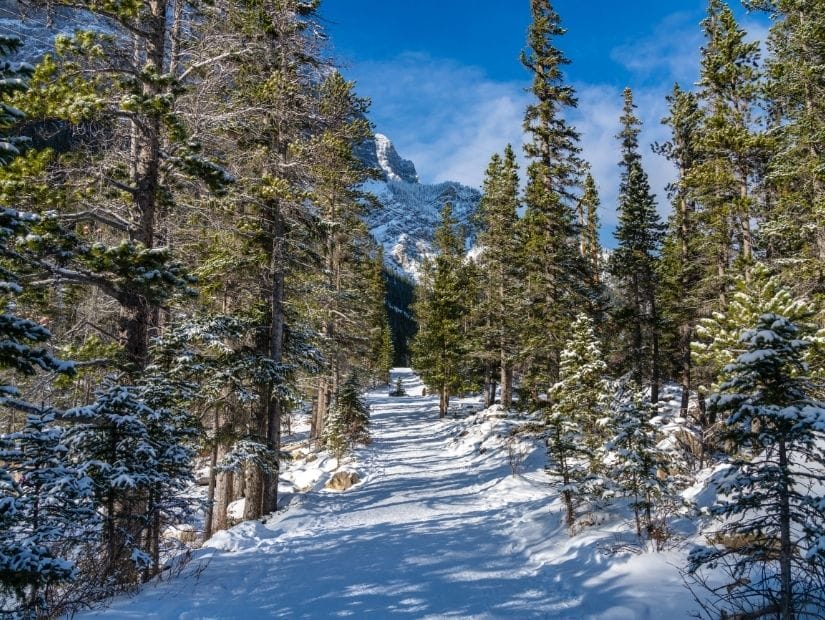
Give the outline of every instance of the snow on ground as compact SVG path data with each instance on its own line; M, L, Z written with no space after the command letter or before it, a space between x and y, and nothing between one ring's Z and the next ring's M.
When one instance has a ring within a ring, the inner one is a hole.
M392 380L401 375L408 397L389 398L386 391L371 393L373 443L344 467L357 469L362 481L344 493L322 488L337 464L328 459L298 460L285 476L288 508L263 522L247 522L212 537L177 576L148 584L136 597L116 599L110 607L81 617L160 619L252 618L589 618L605 620L687 618L695 606L675 567L684 563L683 552L648 553L610 552L605 549L631 539L627 524L606 519L571 537L563 525L559 500L543 471L543 447L530 438L509 441L510 429L519 423L496 408L468 416L466 412L476 401L468 398L455 403L462 417L437 420L438 398L422 396L421 382L409 369L395 369ZM521 461L518 477L511 474L511 453Z

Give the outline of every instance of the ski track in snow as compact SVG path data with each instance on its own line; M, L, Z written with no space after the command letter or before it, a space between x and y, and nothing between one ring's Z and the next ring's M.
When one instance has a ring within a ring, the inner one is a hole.
M198 552L179 576L146 585L136 597L116 599L109 607L79 617L160 619L355 618L597 618L603 620L687 618L691 602L672 563L682 563L681 553L604 556L598 548L608 534L596 531L571 538L560 523L560 508L537 459L527 458L523 477L511 477L506 452L479 454L476 445L455 438L465 421L437 420L437 397L421 397L421 382L409 369L395 369L392 380L401 375L408 397L388 398L385 392L367 395L372 411L373 444L357 453L363 481L346 492L323 490L298 495L287 510L270 518L267 523L246 522L218 535Z

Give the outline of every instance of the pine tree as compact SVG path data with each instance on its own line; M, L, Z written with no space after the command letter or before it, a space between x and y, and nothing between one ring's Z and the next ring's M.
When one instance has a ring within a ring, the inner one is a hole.
M98 522L92 498L92 481L67 459L67 449L62 443L63 429L56 424L54 413L46 409L37 413L30 413L24 426L18 431L0 437L0 507L0 590L13 595L16 609L4 609L0 602L0 612L18 612L33 617L50 617L62 611L51 598L60 587L78 576L77 564L88 539L96 535Z
M480 275L480 303L477 330L481 332L474 354L488 364L491 369L498 366L502 407L509 408L512 400L513 367L517 353L515 335L517 326L513 320L514 306L518 303L521 273L519 268L516 230L518 219L518 168L512 148L508 145L505 149L503 158L497 154L492 157L485 178L483 195L477 215L481 228L476 242L484 249L478 260Z
M771 54L766 63L767 82L765 91L771 123L770 133L777 138L772 147L767 173L772 198L759 229L759 237L770 260L782 269L783 281L801 295L824 295L825 290L825 233L822 224L825 219L825 98L825 77L821 69L825 52L825 3L821 0L794 2L790 0L753 0L746 3L749 7L768 11L774 21L767 44Z
M671 359L682 387L681 416L687 417L690 391L692 387L692 361L690 344L704 298L701 288L704 274L709 268L700 250L700 233L697 229L695 199L686 180L700 159L699 138L702 116L696 96L676 85L668 98L670 106L669 116L661 121L671 129L671 139L664 143L655 145L654 150L669 159L677 168L678 178L668 189L674 207L663 243L659 268L663 329L666 340L663 349L667 353L665 357Z
M611 414L612 437L606 443L606 459L607 477L616 482L620 489L632 498L631 506L634 511L637 536L641 537L644 531L650 535L653 525L653 512L657 498L667 493L666 483L658 477L659 469L667 469L667 455L657 448L658 436L650 421L656 414L656 409L640 388L630 385L627 393L619 394Z
M710 400L711 409L726 415L724 438L737 447L737 454L719 482L719 496L712 513L721 518L710 546L695 550L690 557L690 572L704 585L703 569L712 569L731 579L726 588L715 588L714 609L760 615L774 614L781 619L821 615L825 610L825 554L821 499L813 490L825 483L825 454L820 437L825 411L825 403L809 398L810 385L802 356L811 343L788 318L765 312L740 337L745 351L724 370L726 379Z
M593 321L584 314L580 314L573 325L561 357L560 380L551 389L550 393L553 403L546 420L550 430L548 449L551 462L550 471L562 480L561 490L566 512L566 522L569 527L575 523L575 507L586 494L586 479L600 467L598 448L602 445L604 437L600 422L606 413L604 405L608 387L604 376L606 368L594 331Z
M697 387L705 394L718 388L716 380L727 366L735 361L745 348L740 339L742 325L753 325L762 313L772 313L785 317L814 342L821 345L823 336L811 320L816 314L815 305L804 299L795 297L765 265L757 263L752 267L750 279L746 279L744 275L737 281L730 302L722 312L714 312L711 316L701 319L696 328L696 338L692 345L693 355L702 384ZM817 347L811 347L806 353L806 361L814 361L813 356L822 355Z
M757 215L756 194L764 165L767 143L766 138L757 129L761 120L757 111L760 73L758 67L759 43L746 41L746 33L737 23L731 9L720 0L711 0L702 26L706 41L702 51L698 97L703 109L702 123L698 144L700 156L687 175L686 182L700 208L696 214L700 228L701 250L710 269L704 274L709 301L724 306L732 278L741 273L748 274L753 261L755 241L751 222Z
M323 63L317 47L321 32L315 14L317 3L294 0L274 3L256 1L220 3L210 10L202 26L210 32L192 52L204 96L215 105L197 119L202 136L215 141L212 148L232 155L228 165L237 183L221 202L221 228L218 242L193 241L206 258L200 277L216 283L211 312L255 321L249 331L254 337L254 363L245 368L256 380L247 400L224 400L218 418L232 430L224 436L231 441L218 447L221 453L250 456L250 462L223 469L217 482L218 511L216 525L223 525L224 506L238 498L238 477L243 476L246 519L253 519L277 508L278 468L272 465L280 451L282 415L301 378L314 383L321 370L316 333L324 314L316 302L327 274L319 273L323 242L329 229L319 219L320 205L312 205L314 181L311 163L314 156L335 156L340 145L337 139L321 140L325 122L319 108L319 71ZM223 42L222 62L212 62L217 41ZM216 235L212 220L202 222L210 236Z
M609 269L621 294L616 319L617 325L627 325L627 358L622 366L630 369L634 380L639 384L649 379L651 402L657 402L660 377L659 362L659 343L660 325L657 302L658 289L657 266L663 231L647 176L642 167L638 141L641 125L635 113L631 89L625 89L621 132L618 136L622 142L621 181L619 197L619 220L615 235L619 245L610 258Z
M439 415L443 418L447 412L451 395L461 388L464 382L465 351L466 341L463 330L468 305L466 271L463 266L464 250L462 236L458 234L457 225L452 213L452 207L448 202L442 210L440 224L435 234L435 244L438 254L425 262L422 279L418 290L414 309L419 328L412 345L412 360L414 368L419 371L425 384L440 396Z
M528 50L522 54L522 62L533 75L532 91L537 101L526 108L524 128L532 138L525 145L525 152L532 161L527 170L527 186L524 199L527 209L519 224L524 269L525 295L528 310L519 330L523 367L522 385L537 400L541 391L553 385L558 379L560 356L566 334L577 308L594 306L594 296L585 262L579 253L578 236L573 209L582 163L579 157L578 134L564 119L564 112L577 104L573 88L563 82L562 67L570 62L553 44L555 38L564 34L559 17L547 0L531 0L532 23L528 31Z
M389 383L389 374L394 362L394 351L386 303L387 294L384 273L384 261L382 248L378 246L375 251L374 257L366 263L366 300L368 307L366 321L368 332L368 349L366 363L373 380L382 383Z
M362 332L369 328L363 324L362 299L360 294L369 284L363 273L368 258L365 254L367 233L362 221L363 203L360 186L373 175L356 157L353 148L371 135L369 123L365 119L368 101L355 96L353 83L347 81L336 70L321 84L319 104L323 130L306 144L313 201L320 209L321 224L325 230L325 243L321 251L325 276L318 287L323 339L321 348L329 365L328 375L319 377L313 432L315 436L322 436L326 416L341 386L343 376L350 371L352 365L363 366L364 348Z
M601 203L593 175L589 171L585 178L582 195L578 204L580 236L580 252L587 262L589 271L592 275L594 284L599 283L602 266L602 250L599 238L600 223L598 213Z

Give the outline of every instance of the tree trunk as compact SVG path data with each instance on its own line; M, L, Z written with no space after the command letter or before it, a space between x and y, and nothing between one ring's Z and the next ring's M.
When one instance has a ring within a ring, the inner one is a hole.
M500 384L501 386L501 398L500 402L503 408L508 409L511 407L512 401L512 371L504 355L502 355Z
M230 471L221 473L216 476L216 499L214 507L214 513L210 535L211 533L227 529L228 525L228 506L233 500L234 473Z
M439 417L443 418L447 415L449 407L450 392L448 386L442 386L440 394L440 398Z
M794 614L792 580L792 566L793 550L791 538L790 487L788 476L789 467L786 442L783 440L778 443L779 468L781 477L779 489L780 548L780 596L781 616L782 620L793 620Z
M659 354L659 318L655 295L655 287L651 286L650 294L651 318L651 340L652 344L651 361L651 379L650 384L651 396L650 394L651 403L656 404L659 399L660 367Z
M215 511L215 497L216 481L217 475L216 470L218 459L218 453L219 449L217 435L219 424L219 414L216 407L213 424L215 436L213 443L211 452L207 498L207 502L204 527L203 538L204 542L211 537L213 529L213 522Z
M680 375L680 379L682 392L681 396L680 413L681 417L687 418L689 406L689 399L691 383L692 362L690 346L690 342L692 337L692 329L687 325L682 325L680 329L681 368Z
M253 463L247 463L244 472L244 487L245 503L243 517L244 520L254 520L262 517L263 479L263 473L260 467Z
M744 263L744 273L746 282L750 283L752 260L752 236L750 222L750 212L748 205L749 195L747 181L747 173L743 171L743 178L740 184L740 196L741 202L739 218L740 218L740 232L742 239L742 255Z

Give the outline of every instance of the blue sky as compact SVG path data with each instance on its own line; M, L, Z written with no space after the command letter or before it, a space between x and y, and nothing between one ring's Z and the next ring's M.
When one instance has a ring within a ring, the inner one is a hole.
M530 101L529 76L518 61L530 20L528 0L324 0L321 11L335 58L348 78L357 81L359 93L372 99L371 118L378 132L389 135L401 155L414 161L423 182L455 180L478 187L490 156L509 142L519 146L523 139L521 127L524 106ZM573 63L566 69L566 79L578 89L579 107L569 118L581 133L584 156L592 165L602 198L603 241L611 246L618 178L616 143L622 89L629 85L634 91L644 127L642 138L646 166L664 214L669 210L663 187L674 175L668 163L649 151L649 144L667 138L667 131L659 122L667 110L665 97L676 81L689 88L696 79L702 35L699 26L706 4L704 0L642 0L620 3L610 0L557 0L554 5L569 32L558 43ZM752 37L763 40L769 24L762 15L747 15L735 0L731 4Z

